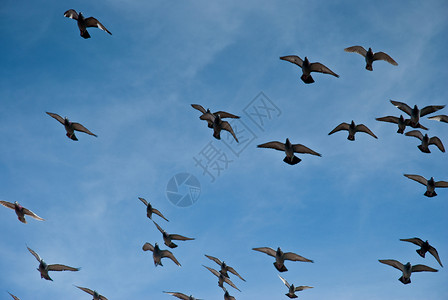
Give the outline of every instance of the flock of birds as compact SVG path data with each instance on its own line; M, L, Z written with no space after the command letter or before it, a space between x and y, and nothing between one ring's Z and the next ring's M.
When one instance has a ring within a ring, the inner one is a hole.
M413 108L404 103L391 100L391 103L410 117L409 119L399 116L389 116L377 118L378 121L393 123L398 125L398 133L403 134L407 127L429 130L420 123L420 118L444 108L444 105L433 105L419 109L416 104ZM197 104L191 106L202 113L199 119L207 121L208 128L213 129L213 135L216 139L220 139L220 132L224 130L229 132L238 143L238 139L229 122L222 120L226 118L239 118L239 116L223 111L212 112ZM322 155L301 144L292 144L287 137L285 143L273 141L258 145L259 148L269 148L285 152L284 162L291 165L295 165L301 161L294 153L308 154L319 156ZM310 73L315 72L339 76L324 65L318 62L310 63L307 57L303 60L295 55L279 57L280 59L296 64L302 69L301 80L308 85L315 82ZM224 286L224 282L240 292L234 283L230 280L229 273L237 276L240 280L245 281L237 271L216 257L204 255L220 266L219 271L207 266L202 265L218 278L218 286L224 290L224 300L234 299ZM313 261L292 252L283 252L279 246L277 250L267 247L259 247L252 250L264 253L275 258L274 266L280 272L288 271L285 265L286 260L314 263ZM138 199L145 205L147 217L152 220L155 226L162 235L164 244L171 249L178 248L174 241L186 241L195 239L176 234L169 234L152 219L153 213L168 222L164 215L143 198ZM402 276L398 279L404 284L409 284L412 272L437 272L437 270L425 265L412 265L408 262L404 264L396 260L389 259L378 261L402 271ZM76 20L81 36L86 39L91 37L86 28L97 27L112 35L95 17L85 18L81 12L70 9L63 16ZM371 48L367 50L360 46L353 46L345 49L346 52L358 53L365 58L366 70L373 71L373 61L382 60L396 66L399 65L389 55L383 52L374 53ZM59 264L48 264L33 250L27 246L28 251L34 256L39 263L38 269L41 277L47 280L52 280L49 275L49 271L77 271L81 269ZM77 141L75 131L83 132L93 136L97 136L81 124L74 122L55 113L46 112L64 126L68 138ZM182 266L171 251L160 249L159 245L146 242L142 247L143 251L151 251L155 267L162 264L162 258L170 258L176 265ZM442 142L438 137L430 137L415 129L404 134L420 139L421 143L418 147L423 153L430 153L429 145L436 145L440 151L445 152ZM434 181L433 177L426 179L419 175L405 174L403 175L426 186L425 196L430 197L436 196L435 188L448 188L448 181ZM356 132L364 132L377 139L376 135L364 124L356 124L352 119L351 123L341 123L332 130L329 135L342 130L348 131L348 140L354 141ZM20 222L27 223L25 216L29 216L37 220L45 221L37 214L15 202L0 201L1 205L14 210ZM413 243L421 248L415 251L423 258L427 252L433 255L442 268L443 266L436 249L426 241L416 237L400 240ZM290 298L297 298L296 292L312 288L311 286L295 286L288 283L284 278L278 275L288 289L286 295ZM84 287L74 286L93 296L93 300L108 300L96 291ZM190 300L199 299L179 292L164 292L180 299ZM448 123L448 115L437 115L428 119ZM8 292L14 299L18 300L18 297Z

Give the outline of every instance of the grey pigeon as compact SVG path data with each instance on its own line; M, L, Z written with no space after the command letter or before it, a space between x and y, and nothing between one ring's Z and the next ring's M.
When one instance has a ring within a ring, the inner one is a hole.
M425 271L430 272L438 272L438 270L432 268L425 265L411 265L409 262L404 265L401 263L395 260L379 260L381 263L389 265L401 271L402 271L402 275L398 280L402 282L403 284L407 284L411 283L411 279L410 278L412 273L417 272L421 272Z
M420 238L414 237L415 238L404 239L400 239L400 241L403 241L410 242L420 247L421 248L416 250L416 251L421 257L425 258L426 251L427 252L429 252L437 260L441 267L443 267L437 251L433 246L431 246L427 240L425 241L421 240Z
M426 186L427 189L424 195L428 197L432 197L437 196L437 193L435 192L435 188L447 188L448 186L448 182L444 181L439 181L435 182L433 177L432 177L428 180L423 177L419 175L408 174L404 174L404 176L408 178L418 182Z
M414 128L419 128L420 126L420 122L419 124L420 117L430 114L444 108L446 106L444 105L435 105L427 106L420 110L416 104L413 108L409 107L406 103L390 100L391 103L399 109L408 114L411 118L408 125Z
M285 152L286 156L283 160L286 164L294 165L300 162L302 160L293 154L296 153L305 153L320 156L322 155L301 144L292 144L287 137L285 144L277 141L268 142L257 146L259 148L269 148Z
M59 264L55 264L49 265L45 263L43 259L41 259L39 255L34 251L28 247L27 248L32 255L39 261L39 266L37 270L41 273L41 278L52 281L48 273L50 271L78 271L81 269L79 268L75 268L64 265Z
M312 76L311 77L311 72L316 72L333 75L334 76L338 78L339 76L324 65L318 62L312 63L311 64L306 56L304 60L302 60L299 56L293 55L289 55L291 56L284 56L279 59L284 60L292 63L298 65L301 69L302 67L302 74L301 78L303 82L307 84L314 83L314 80Z
M313 263L313 260L308 259L301 256L297 254L290 252L288 252L284 253L279 246L276 251L271 248L267 247L261 247L259 248L254 248L251 250L262 252L269 255L270 256L275 257L276 261L273 263L276 268L279 272L283 272L288 271L284 264L284 261L287 260L296 261L309 262Z
M295 292L301 291L307 289L313 288L314 287L306 286L299 286L295 287L294 285L290 285L282 276L278 275L279 277L289 290L285 295L289 297L290 298L296 298L299 296L295 295Z
M85 18L81 12L77 13L74 9L68 9L64 14L64 16L73 19L77 21L78 27L80 31L80 35L85 39L87 39L91 37L87 30L88 27L96 27L101 29L112 35L112 33L103 26L96 18L92 17Z
M387 54L383 52L378 52L374 53L370 47L367 52L362 46L353 46L351 47L345 48L344 51L348 52L357 53L365 57L366 65L366 69L370 71L374 71L372 65L374 61L381 60L386 61L395 66L399 64L394 60Z
M97 137L98 136L91 132L81 124L80 123L72 122L69 121L68 118L63 118L57 114L48 112L45 112L49 115L54 118L58 121L64 126L67 133L66 134L67 137L75 141L79 141L78 140L74 133L75 130L78 131L86 133L93 136Z
M170 258L173 262L179 266L181 266L181 265L174 256L169 250L161 250L159 247L157 243L156 242L154 247L150 243L146 243L142 246L143 251L153 251L153 256L154 264L157 268L158 265L163 266L161 260L161 259L165 257Z
M224 262L215 257L207 255L205 255L205 256L219 265L220 265L220 269L221 268L219 272L224 276L228 278L229 278L228 272L229 272L239 277L241 280L246 281L246 280L241 277L236 271L235 269L229 266Z
M153 213L159 216L165 220L168 221L168 219L166 219L160 211L156 209L148 202L144 198L138 197L139 200L146 206L147 216L148 218L152 220L152 215Z
M194 238L190 238L182 236L178 234L169 234L164 230L154 221L153 221L158 230L162 233L164 242L164 244L171 248L176 248L177 246L176 244L171 241L173 240L179 240L181 241L194 240Z
M230 279L222 275L222 274L215 270L209 267L202 265L206 268L217 277L218 277L219 281L218 282L218 286L222 288L225 292L225 289L223 285L224 282L228 284L234 288L241 292L233 283Z
M349 132L347 139L351 141L354 141L356 132L364 132L368 134L377 139L377 136L373 134L373 133L368 127L363 124L356 125L352 119L351 124L346 123L342 123L332 130L328 135L330 135L338 131L345 130Z
M191 104L192 107L202 112L202 114L199 118L202 120L206 120L209 128L213 128L213 123L211 120L212 118L208 115L212 115L215 117L219 115L221 119L226 118L236 118L236 119L240 118L240 117L224 111L219 111L212 113L210 110L210 109L205 110L201 105L197 104Z
M239 142L231 126L227 121L223 121L220 115L220 114L215 115L210 113L210 114L205 113L207 114L203 114L200 118L203 120L206 120L208 123L210 128L213 128L214 131L213 136L217 139L221 139L220 134L221 130L225 130L231 133L234 138L237 142Z
M406 136L410 136L418 138L422 143L418 147L422 152L426 153L430 153L429 146L430 145L436 145L439 149L441 152L445 152L445 149L441 141L438 137L435 136L430 138L427 134L423 135L420 131L416 130L411 130L413 131L410 131L405 134Z
M40 217L28 209L23 207L16 201L12 203L5 201L0 201L0 204L11 209L14 209L19 221L23 223L27 223L26 218L25 220L25 215L27 215L37 220L44 221L44 219Z
M96 291L91 291L93 290L84 287L76 286L75 284L75 288L76 287L93 296L93 300L108 300L107 298L101 295Z
M390 116L383 117L377 118L375 119L378 121L393 123L398 125L398 128L397 133L403 134L405 129L406 129L406 126L410 126L410 119L404 119L404 118L401 114L400 117ZM428 129L420 124L417 127L425 130L429 130Z

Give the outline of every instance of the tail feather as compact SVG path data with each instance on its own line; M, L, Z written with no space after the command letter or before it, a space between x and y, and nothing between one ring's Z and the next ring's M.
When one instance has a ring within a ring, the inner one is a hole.
M88 31L86 29L85 31L81 31L80 34L84 39L92 38L91 37Z
M276 268L279 272L284 272L288 271L288 270L284 264L280 266L275 262L273 263Z
M354 141L355 140L355 136L353 135L349 135L347 139L351 141Z
M315 82L312 76L311 75L305 76L307 75L302 75L301 78L304 83L309 84L313 83Z
M292 160L287 156L286 156L283 161L288 164L290 165L294 165L300 162L302 160L296 156L293 156Z
M422 257L425 258L425 254L426 252L421 249L419 249L415 251Z
M437 196L437 193L435 191L431 192L427 191L423 194L428 197L432 197Z
M407 284L411 283L411 282L410 278L405 279L404 276L402 276L399 278L399 282L400 280L403 284Z
M366 67L367 70L372 71L373 71L373 69L372 64L367 64Z
M422 152L427 153L431 153L428 147L424 147L421 145L418 146L418 147Z

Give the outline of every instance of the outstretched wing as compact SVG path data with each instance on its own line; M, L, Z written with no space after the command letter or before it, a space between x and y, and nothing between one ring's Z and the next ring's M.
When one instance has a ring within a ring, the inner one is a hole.
M227 131L230 132L236 141L237 142L239 142L230 124L226 121L222 121L221 125L222 129Z
M440 151L445 152L445 149L442 142L438 137L434 136L429 139L429 145L434 144L432 145L436 145L439 149Z
M154 208L152 208L152 212L157 215L161 217L165 220L169 222L169 220L164 217L160 211Z
M236 118L236 119L240 118L240 117L227 112L221 111L220 111L213 113L216 115L220 115L221 120L223 118Z
M384 264L389 265L401 271L405 270L404 269L404 268L403 264L395 260L380 260L378 261Z
M316 62L310 64L310 68L311 72L318 72L332 75L338 78L339 78L339 75L335 73L327 67L324 65L318 62Z
M377 139L377 137L368 127L363 124L358 124L360 125L356 125L356 127L355 127L357 132L364 132L368 134Z
M80 269L81 268L76 268L60 264L51 264L53 265L48 265L48 270L51 271L79 271Z
M448 123L448 115L436 115L438 116L428 117L428 119L433 120L439 121L442 122Z
M21 300L16 296L14 295L9 292L7 293L10 294L11 297L13 297L13 299L17 300Z
M366 56L367 52L362 46L350 46L352 47L345 48L344 51L353 53L357 53L363 56L364 57Z
M64 125L64 119L62 117L55 113L45 112L49 115L57 120L62 124Z
M168 250L161 250L160 253L161 253L161 257L165 257L169 258L175 263L179 266L181 266L181 265L172 253Z
M219 265L223 264L222 263L218 258L212 256L206 255L205 255L207 258L215 262Z
M406 113L406 114L411 115L412 109L406 104L401 102L390 100L391 103L399 109Z
M198 110L204 114L206 113L206 111L201 105L197 104L191 104L192 107Z
M93 136L97 137L97 135L91 132L81 124L79 123L73 122L72 125L74 130L75 130L86 133Z
M302 67L303 63L303 60L299 57L295 55L291 55L289 56L284 56L279 58L282 60L284 60L295 64L299 66L300 67Z
M229 278L225 277L224 276L224 281L232 287L241 292L241 290L237 288L234 284Z
M40 262L41 260L40 256L34 251L28 247L27 248L32 255Z
M431 254L432 255L433 255L436 260L437 260L441 267L443 267L442 263L441 262L440 258L437 251L434 247L430 246L429 250L428 250Z
M11 209L15 209L15 207L14 203L12 203L5 201L0 201L0 204Z
M295 289L296 293L297 291L301 291L307 289L314 288L310 286L299 286L295 287Z
M139 197L138 196L139 201L140 199L142 203L143 202L145 205L146 206L148 206L148 201L147 203L146 199Z
M78 20L78 14L74 9L70 9L68 10L64 13L64 17L66 17L76 20Z
M142 246L143 251L149 251L147 250L151 251L154 251L154 247L150 243L146 242L143 246L143 248Z
M290 288L290 285L282 276L278 275L279 277L286 286L288 288Z
M435 105L431 106L427 106L420 110L420 116L424 116L428 114L432 113L444 108L446 106L444 105L440 105L434 106Z
M438 272L438 270L425 265L420 265L420 264L418 265L413 265L411 269L412 272L425 272L423 271L432 272Z
M206 268L217 277L219 278L220 277L220 273L212 268L208 267L204 265L202 265Z
M275 257L276 255L276 251L271 248L267 247L261 247L257 248L252 248L252 250L253 250L265 253L269 255L270 256Z
M91 290L87 288L74 285L76 286L74 287L76 287L91 295L94 295L94 291Z
M175 234L170 234L170 238L173 240L179 240L183 241L190 240L194 240L194 238L190 238L182 236L183 235Z
M399 120L399 118L394 116L385 116L387 117L376 118L377 121L381 121L386 122L398 124Z
M269 148L282 151L285 151L285 144L282 143L277 141L271 141L273 142L269 142L262 144L261 144L256 147L261 148Z
M165 232L154 220L153 222L159 231L163 234Z
M227 268L229 272L239 277L241 280L246 281L246 280L241 277L234 268L228 266Z
M297 254L290 252L286 252L283 257L284 257L285 260L298 261L309 262L313 263L313 260L308 259L301 256Z
M447 188L448 186L448 182L444 181L439 181L435 182L435 187L442 188Z
M113 34L108 30L105 27L105 26L100 23L97 19L93 17L90 17L85 19L86 25L86 27L96 27L101 29L105 31L111 35Z
M378 52L374 54L373 59L374 61L379 60L383 60L388 62L393 65L397 66L399 64L394 60L387 54L383 52Z
M418 182L421 183L421 184L426 186L427 184L427 180L423 177L419 175L408 174L404 174L404 176L408 178Z
M415 137L421 140L423 140L423 135L420 131L416 130L413 130L405 133L406 136L410 136Z
M164 293L166 293L176 297L183 300L188 300L190 299L189 296L186 295L182 293L176 292L165 292L164 290Z
M344 122L340 124L329 133L328 135L330 135L334 133L342 130L347 130L348 132L349 128L349 124Z
M23 209L24 214L25 214L35 219L42 221L44 221L44 219L40 217L28 209L24 208Z
M318 156L320 156L322 155L318 153L305 146L301 144L294 144L293 147L294 152L299 153L306 153Z
M421 246L425 242L419 238L415 237L415 238L404 239L400 239L400 241L410 242L416 245Z

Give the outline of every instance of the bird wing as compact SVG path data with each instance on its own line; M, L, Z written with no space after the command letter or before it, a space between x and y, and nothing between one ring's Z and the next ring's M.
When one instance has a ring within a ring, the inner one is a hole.
M72 125L74 130L75 130L86 133L93 136L97 137L97 135L91 132L81 124L79 123L73 122Z
M139 201L140 199L142 203L143 202L145 205L146 206L148 206L148 203L144 198L138 197Z
M383 52L378 52L373 55L373 61L378 60L383 60L388 62L393 65L397 66L399 64L394 60L387 54Z
M423 140L423 135L420 131L416 130L413 130L405 133L406 136L410 136L415 137L421 140Z
M434 136L429 139L429 145L433 145L432 144L437 146L440 150L440 151L445 152L445 149L442 142L438 137Z
M282 143L277 141L271 141L273 142L269 142L262 144L261 144L256 147L261 148L269 148L282 151L285 151L285 144Z
M271 248L267 247L261 247L257 248L252 248L252 250L253 250L265 253L269 255L270 256L275 257L276 255L276 251Z
M322 155L318 153L305 146L301 144L294 144L293 147L294 152L299 153L306 153L318 156L320 156Z
M400 239L400 241L410 242L421 247L424 242L419 238L415 237L415 238L404 239Z
M154 220L153 222L159 231L163 234L165 232Z
M74 9L70 9L68 10L64 13L64 17L66 17L76 20L78 20L78 14Z
M427 106L421 109L420 112L420 116L424 116L428 114L432 113L444 108L446 106L444 105L440 105L434 106L434 105L432 106Z
M51 264L53 265L48 265L48 270L51 271L79 271L80 269L81 268L76 268L60 264Z
M161 257L165 257L169 258L175 263L179 266L181 266L181 265L178 261L173 254L173 253L168 250L161 250L160 253L161 253Z
M113 34L108 30L105 27L105 26L100 23L97 19L93 17L90 17L85 19L86 25L86 27L97 27L105 31L111 35Z
M5 201L0 201L0 204L11 209L15 209L15 207L14 203L12 203Z
M419 175L405 174L403 175L408 178L418 182L426 186L427 184L427 180L423 177Z
M295 287L295 291L298 292L296 291L301 291L307 289L314 288L310 286L297 286L299 287Z
M55 113L45 112L49 115L57 120L62 124L64 125L64 119L62 117Z
M84 287L76 286L75 284L75 288L76 287L91 295L94 295L94 291L93 291L90 289Z
M443 188L447 188L448 186L448 182L444 181L439 181L435 182L435 187Z
M21 300L16 296L14 295L9 292L8 292L11 296L12 298L13 296L13 299L17 300Z
M157 215L161 217L165 220L169 222L169 220L164 217L160 211L154 208L152 208L152 212Z
M442 268L443 266L440 259L440 258L437 251L434 247L430 246L428 251L432 254L430 255L433 255L440 265Z
M104 296L100 295L100 300L109 300Z
M189 296L186 295L182 293L176 292L165 292L164 290L164 293L166 293L176 297L180 299L187 300L189 300Z
M228 266L228 271L233 274L239 277L241 280L246 281L246 280L241 277L236 271L234 268Z
M237 290L241 292L241 290L237 288L234 284L229 278L225 277L224 278L224 282L225 282Z
M197 104L191 104L192 107L198 110L204 114L206 113L206 111L201 105Z
M448 123L448 115L436 115L438 116L428 117L428 119L433 120L439 121L443 122Z
M386 122L398 124L399 118L394 116L385 116L387 117L376 118L377 121L381 121Z
M150 243L146 242L143 246L143 248L142 246L143 251L149 251L147 250L154 251L154 247Z
M302 67L303 63L303 60L299 57L295 55L291 55L289 56L284 56L279 58L282 60L284 60L295 64L299 66L300 67Z
M39 220L44 221L44 219L40 217L28 209L27 208L23 208L23 210L24 214L28 215L35 219Z
M414 272L422 272L426 271L431 272L437 272L439 271L435 269L425 265L420 265L420 264L418 265L414 265L411 267L411 271Z
M329 133L328 135L330 135L338 131L345 130L349 131L349 124L344 122L340 124Z
M381 263L389 265L401 271L403 271L404 267L403 264L395 260L379 260L380 263L381 261Z
M226 121L222 121L221 126L221 128L231 133L234 138L237 141L235 142L239 142L230 124Z
M207 122L212 124L213 123L215 119L215 115L214 115L211 113L205 113L199 117L202 120L206 120Z
M339 75L335 73L327 67L324 65L318 62L316 62L310 64L310 71L313 72L318 72L332 75L339 78Z
M219 111L214 113L216 115L220 114L221 119L224 118L236 118L236 119L240 118L240 117L227 112L221 111Z
M208 267L204 265L202 265L206 268L212 273L219 278L220 274L220 273L212 268Z
M352 47L345 48L344 51L353 53L357 53L363 56L364 57L366 56L367 52L362 46L350 46Z
M41 260L40 256L34 251L28 247L27 248L32 255L40 262Z
M194 240L194 238L190 238L182 236L183 235L175 234L171 234L169 235L172 240L179 240L183 241L190 240Z
M283 257L284 257L285 260L298 261L309 262L313 263L313 260L308 259L301 256L297 254L290 252L286 252Z
M205 255L207 258L215 262L219 265L223 264L222 263L218 258L212 256L206 255Z
M288 288L290 288L290 285L282 276L278 275L279 277L286 286Z
M391 103L398 108L404 112L409 115L411 115L412 109L406 104L401 102L390 100Z
M377 137L368 127L363 124L358 124L360 125L356 125L356 127L355 127L357 132L364 132L368 134L377 139Z

